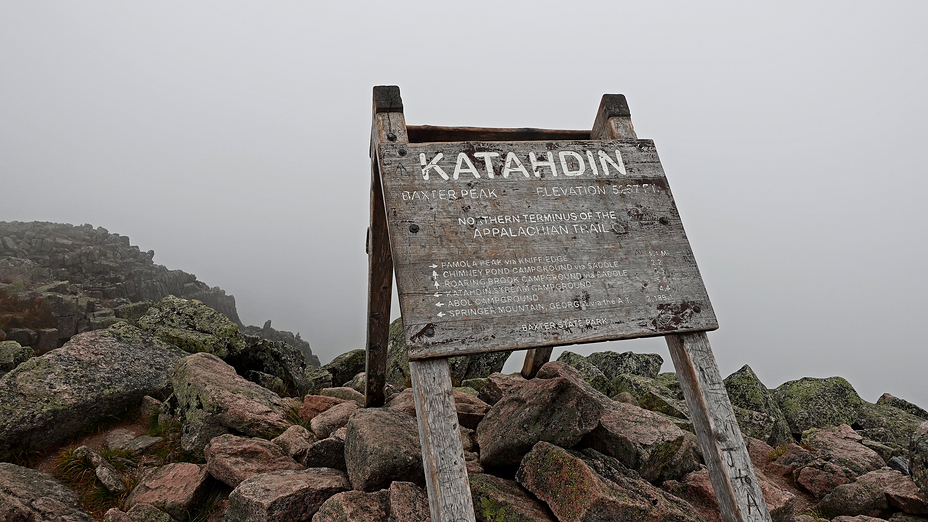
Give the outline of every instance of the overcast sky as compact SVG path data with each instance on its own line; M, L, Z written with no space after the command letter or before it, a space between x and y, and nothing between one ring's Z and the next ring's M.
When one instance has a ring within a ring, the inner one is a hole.
M928 138L928 6L927 2L402 2L85 2L0 0L0 220L90 223L130 237L142 250L155 249L155 263L190 272L235 296L242 321L300 332L324 363L343 351L364 347L365 330L371 90L374 85L400 85L408 124L590 129L602 93L625 93L639 138L654 139L721 327L709 336L723 377L749 363L769 388L806 376L845 376L869 402L885 391L928 407L925 339L928 255L926 142ZM579 347L580 354L602 349L659 352L673 370L662 338Z

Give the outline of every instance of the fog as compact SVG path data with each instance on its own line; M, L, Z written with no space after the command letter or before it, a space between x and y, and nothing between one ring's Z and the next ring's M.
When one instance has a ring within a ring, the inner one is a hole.
M721 327L709 336L723 377L748 363L769 388L806 376L844 376L868 402L887 392L928 407L923 375L928 357L921 333L928 282L928 208L922 202L928 183L924 159L928 127L926 2L778 2L774 4L614 2L344 2L46 2L0 2L0 220L90 223L130 237L133 244L156 253L154 262L189 272L235 296L243 322L300 332L323 362L364 345L367 287L365 237L369 216L371 93L373 85L400 85L408 124L590 129L602 93L626 94L638 136L655 142ZM601 349L658 352L673 369L662 338L568 348L583 353Z

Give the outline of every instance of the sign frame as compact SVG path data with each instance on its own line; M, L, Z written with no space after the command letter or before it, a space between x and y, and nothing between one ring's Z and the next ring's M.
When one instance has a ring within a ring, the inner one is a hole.
M370 155L372 163L371 192L371 219L367 240L369 286L365 401L367 408L384 405L385 373L394 264L398 258L403 263L406 247L391 232L385 189L385 165L397 165L385 160L390 151L407 156L414 143L511 142L579 142L585 140L638 142L625 97L616 93L603 96L591 131L414 126L406 125L399 88L395 86L378 86L373 88L373 116ZM687 326L652 332L666 339L719 504L724 522L770 522L771 518L757 480L705 332L717 328L713 315L693 328ZM410 368L432 521L473 522L475 518L461 443L457 431L457 419L447 357L469 352L410 352ZM531 379L549 358L554 346L578 342L569 340L509 347L497 346L485 351L528 349L521 374ZM394 219L391 227L395 235L400 230ZM712 312L706 295L707 312ZM409 325L423 330L422 325ZM407 342L412 340L407 329Z

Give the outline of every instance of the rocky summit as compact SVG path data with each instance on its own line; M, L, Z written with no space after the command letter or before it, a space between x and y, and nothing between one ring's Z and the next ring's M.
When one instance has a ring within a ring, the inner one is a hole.
M399 320L391 326L385 407L364 408L364 351L350 350L320 368L298 336L264 327L242 327L217 289L211 299L197 293L160 293L175 278L123 238L98 228L48 224L0 223L0 368L0 520L57 521L322 521L421 522L430 518L416 414ZM498 354L456 358L452 365L453 399L477 521L582 521L633 520L721 522L719 508L678 380L674 373L659 373L663 360L656 354L602 352L584 356L568 351L542 367L534 379L500 373L505 359ZM869 521L917 522L928 519L928 414L922 407L885 393L875 404L863 400L845 378L798 378L771 390L747 365L723 380L767 505L774 522Z

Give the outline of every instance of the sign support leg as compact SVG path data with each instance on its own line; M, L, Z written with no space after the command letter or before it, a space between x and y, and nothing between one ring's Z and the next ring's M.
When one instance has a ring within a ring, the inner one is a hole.
M454 402L450 373L447 358L409 361L420 439L432 522L476 522L466 468L463 456L463 448L459 435L457 414Z
M749 457L728 396L714 358L705 332L673 334L665 337L689 410L716 495L723 520L727 522L770 522L771 518Z

